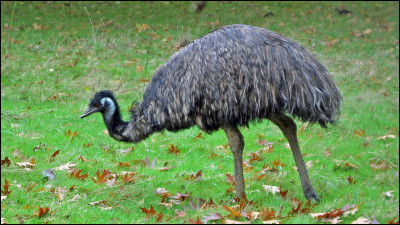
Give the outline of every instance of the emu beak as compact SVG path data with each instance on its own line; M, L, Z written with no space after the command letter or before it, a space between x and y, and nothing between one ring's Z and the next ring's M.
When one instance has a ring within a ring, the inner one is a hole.
M83 118L86 117L92 114L100 111L100 108L96 108L92 107L94 108L89 108L84 114L79 117Z

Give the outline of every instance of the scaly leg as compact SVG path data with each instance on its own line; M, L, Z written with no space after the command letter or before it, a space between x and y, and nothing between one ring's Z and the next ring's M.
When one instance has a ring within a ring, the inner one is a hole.
M282 131L284 135L287 139L290 145L300 177L303 189L304 194L307 199L312 199L316 201L320 201L320 200L313 188L310 182L306 166L300 150L297 138L297 128L295 123L290 117L283 115L274 115L268 118L268 119L278 126Z
M225 132L228 138L229 144L234 157L235 182L236 184L236 196L240 198L245 198L245 191L243 173L242 156L244 145L243 137L240 131L236 126L229 125L225 125L221 127Z

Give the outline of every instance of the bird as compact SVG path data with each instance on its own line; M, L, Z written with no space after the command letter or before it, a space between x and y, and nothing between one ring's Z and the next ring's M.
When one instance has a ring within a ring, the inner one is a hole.
M143 100L131 109L130 121L122 121L118 103L112 91L104 90L97 92L90 101L88 108L80 118L83 118L97 112L101 113L110 136L118 141L136 143L147 138L151 134L165 130L173 132L195 126L210 134L215 131L221 129L225 132L233 155L236 190L236 197L246 198L243 171L242 158L244 146L243 136L238 127L248 126L249 122L260 122L265 119L269 120L279 128L288 141L296 164L305 197L314 201L321 201L311 183L299 146L295 119L312 124L317 123L324 128L337 123L342 108L343 98L339 89L325 66L308 50L295 41L268 29L244 24L234 24L221 27L195 40L175 53L162 65L157 69L144 91Z

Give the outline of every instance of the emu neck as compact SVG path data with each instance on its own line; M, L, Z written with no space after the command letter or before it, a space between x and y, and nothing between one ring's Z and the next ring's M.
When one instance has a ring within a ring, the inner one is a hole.
M114 100L109 98L106 98L102 99L102 105L107 104L107 106L102 114L103 116L104 121L109 132L110 136L117 140L129 142L130 140L126 137L123 136L123 133L128 125L128 122L126 122L122 120L120 111L117 102Z
M128 123L122 120L120 111L116 100L109 98L102 99L102 104L107 106L102 113L105 123L109 132L110 136L119 141L136 143L148 137L153 131L150 126L147 122L143 117L132 119Z

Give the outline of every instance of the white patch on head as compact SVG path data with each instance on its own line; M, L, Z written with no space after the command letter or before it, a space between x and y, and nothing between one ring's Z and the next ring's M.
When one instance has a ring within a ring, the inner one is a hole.
M112 115L115 113L116 107L114 102L111 98L107 97L106 98L102 98L101 101L102 106L105 107L105 111L104 113L105 117L107 120L111 119ZM106 108L105 105L106 101L108 104L108 105Z

